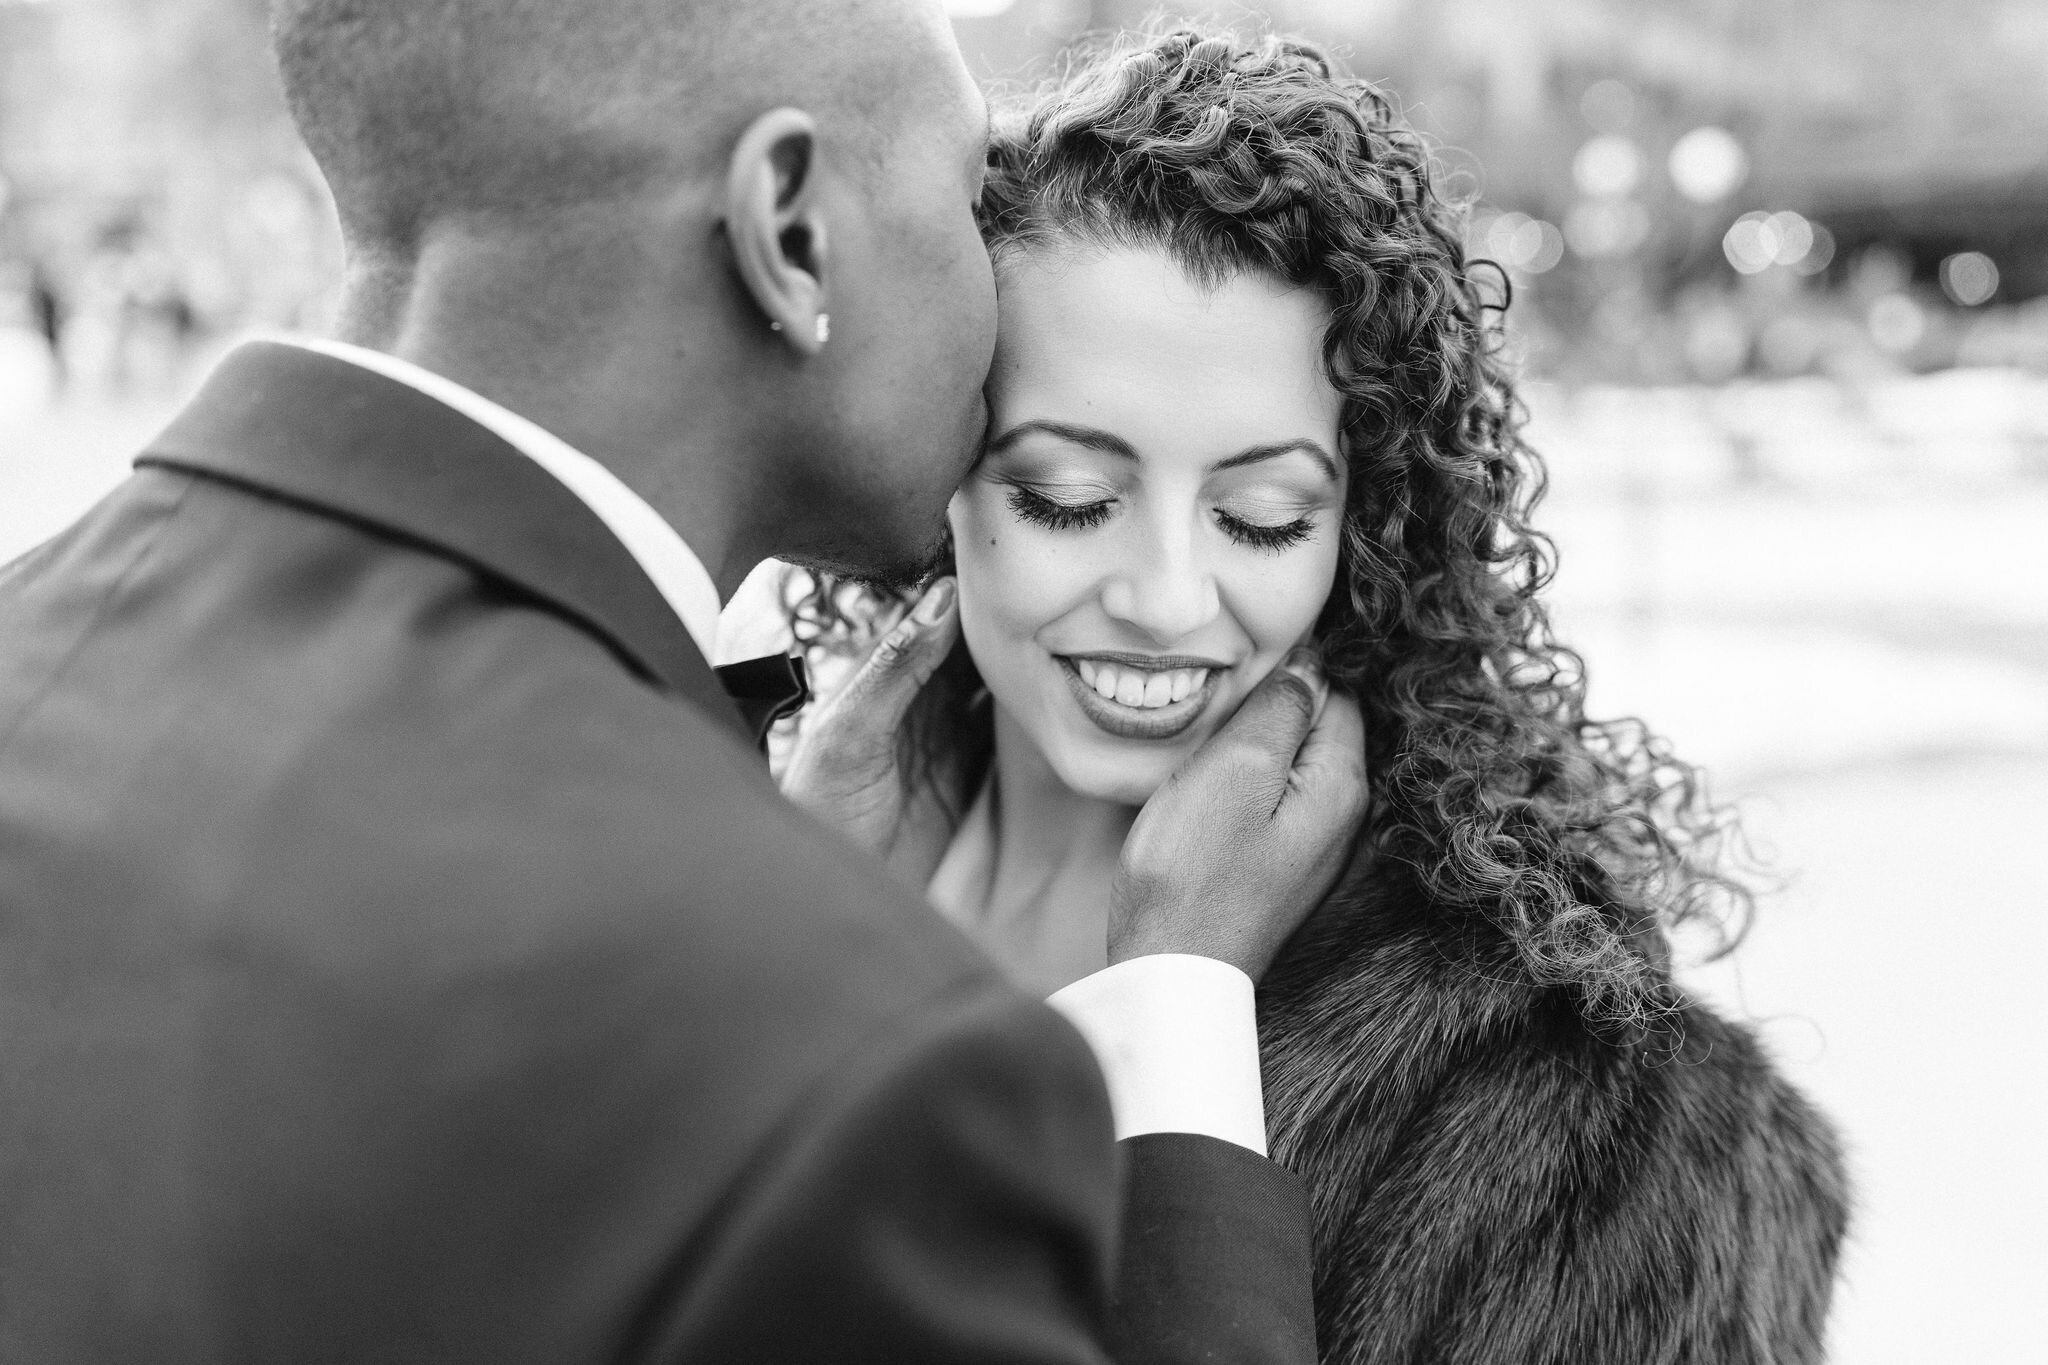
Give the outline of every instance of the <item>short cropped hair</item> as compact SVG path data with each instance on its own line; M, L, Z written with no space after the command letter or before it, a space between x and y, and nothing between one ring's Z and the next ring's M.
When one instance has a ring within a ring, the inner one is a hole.
M333 191L351 248L408 249L426 222L448 213L520 214L633 192L662 171L723 155L751 117L778 103L836 116L858 150L867 151L884 113L902 114L933 81L935 21L906 0L577 0L273 0L273 49L287 105Z

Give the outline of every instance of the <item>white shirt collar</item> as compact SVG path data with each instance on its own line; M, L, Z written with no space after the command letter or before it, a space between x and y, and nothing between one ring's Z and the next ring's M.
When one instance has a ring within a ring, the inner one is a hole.
M714 582L701 561L665 519L604 466L531 421L456 382L413 363L381 352L335 340L289 337L270 338L364 367L427 394L484 426L551 474L583 502L610 530L647 575L686 628L708 662L714 659L721 604Z

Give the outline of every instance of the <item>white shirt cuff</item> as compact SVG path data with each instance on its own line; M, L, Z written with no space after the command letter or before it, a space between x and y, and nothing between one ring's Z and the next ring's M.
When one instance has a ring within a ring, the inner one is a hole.
M1267 1151L1253 984L1244 972L1217 959L1185 954L1158 954L1127 960L1077 981L1050 996L1049 1003L1073 1023L1091 1046L1105 1075L1118 1139L1156 1132L1194 1133L1223 1139L1265 1155Z

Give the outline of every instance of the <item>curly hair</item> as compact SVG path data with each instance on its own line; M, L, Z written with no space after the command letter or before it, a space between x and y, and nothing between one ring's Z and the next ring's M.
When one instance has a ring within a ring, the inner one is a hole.
M1080 54L1024 105L998 114L980 215L997 270L1014 253L1076 245L1163 250L1198 280L1257 274L1318 292L1329 310L1322 358L1342 401L1342 445L1350 476L1337 581L1316 631L1330 677L1359 698L1367 717L1374 810L1362 876L1402 871L1443 911L1478 913L1508 938L1534 982L1572 989L1589 1020L1642 1022L1669 1008L1667 927L1689 920L1727 930L1749 914L1749 893L1722 865L1737 846L1733 814L1710 803L1701 776L1638 722L1589 722L1580 658L1554 639L1540 595L1555 567L1552 547L1530 520L1546 484L1542 462L1521 436L1524 415L1502 347L1508 278L1494 263L1465 256L1462 207L1443 197L1431 151L1374 85L1342 75L1308 42L1184 29L1124 37ZM984 763L990 742L986 701L962 647L905 729L906 759L929 782ZM843 647L888 601L826 580L790 602L802 643Z

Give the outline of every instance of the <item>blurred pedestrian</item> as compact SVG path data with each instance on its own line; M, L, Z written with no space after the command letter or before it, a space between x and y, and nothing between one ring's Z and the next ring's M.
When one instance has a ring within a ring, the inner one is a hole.
M65 338L69 317L68 303L56 274L41 257L31 261L28 286L28 302L32 325L47 347L50 356L53 391L61 394L68 382Z

